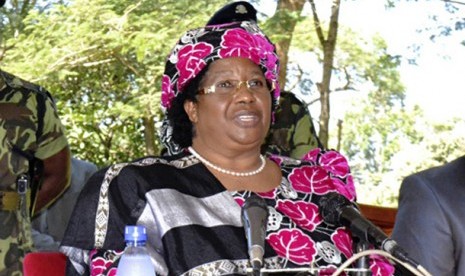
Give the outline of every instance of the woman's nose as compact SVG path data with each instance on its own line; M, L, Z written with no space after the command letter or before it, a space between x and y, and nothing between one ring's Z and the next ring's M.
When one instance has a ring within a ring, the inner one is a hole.
M255 98L254 94L248 87L247 81L240 81L237 85L235 93L235 98L241 101L246 102L251 102L255 100Z

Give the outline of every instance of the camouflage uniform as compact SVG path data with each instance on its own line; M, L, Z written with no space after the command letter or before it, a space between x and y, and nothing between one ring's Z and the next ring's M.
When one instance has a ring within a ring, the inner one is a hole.
M266 151L272 153L295 158L300 159L313 148L321 147L320 141L318 140L312 121L312 119L308 110L301 100L299 100L293 93L282 91L280 97L279 107L275 114L275 122L271 127L265 143Z
M33 249L30 218L27 206L14 203L12 207L6 208L7 194L16 196L16 181L19 175L28 175L29 163L25 157L12 150L14 145L23 151L31 153L38 158L43 160L57 153L67 146L67 141L64 133L64 129L58 117L54 104L47 91L36 85L24 81L12 75L0 70L0 196L0 276L9 275L22 275L22 261L25 254ZM43 96L44 112L42 134L37 141L36 133L38 126L38 98ZM24 195L26 202L30 202L30 198Z

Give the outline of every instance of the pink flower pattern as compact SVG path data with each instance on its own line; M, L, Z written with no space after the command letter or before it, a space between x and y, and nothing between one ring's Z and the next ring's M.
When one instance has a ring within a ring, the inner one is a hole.
M266 192L256 193L259 195L264 198L268 198L272 199L275 198L276 194L276 189L273 189L273 190Z
M195 76L209 63L219 59L231 57L241 57L248 58L264 69L265 77L276 84L276 88L274 91L275 100L279 98L279 87L278 80L279 64L277 55L274 46L263 33L257 25L249 22L239 22L220 26L208 26L188 31L178 42L167 61L165 72L169 82L163 78L162 85L162 104L165 109L170 109L172 101ZM170 82L170 86L165 84Z
M295 263L301 265L307 264L311 264L316 254L316 250L314 241L307 235L303 233L300 229L283 229L278 232L270 234L267 238L267 240L274 250L281 256L286 256L290 260Z
M319 155L321 151L321 149L320 148L316 148L311 150L301 158L303 159L301 160L305 160L313 162L317 162L317 158Z
M276 80L275 70L277 71L276 65L277 64L277 57L274 53L274 48L261 33L250 33L243 29L231 29L226 31L222 38L221 47L219 54L220 58L235 57L242 57L250 59L257 64L260 64L263 59L265 62L264 67L269 70L265 73L265 78L272 80Z
M345 157L339 153L335 151L328 151L322 152L321 148L315 148L308 152L302 159L312 162L316 162L320 164L322 168L323 168L331 173L333 177L332 190L336 191L340 193L350 200L355 200L356 196L355 187L352 176L350 173L350 168L348 163Z
M107 270L113 263L113 259L109 259L105 257L109 253L104 251L103 252L103 253L98 249L94 249L89 253L89 257L91 261L90 270L90 275L93 276L102 276L106 275L111 276L116 276L117 267L110 268L107 272ZM116 255L120 255L124 252L120 251L112 251L112 254ZM100 255L102 254L106 254L104 255Z
M281 165L283 161L283 157L278 155L272 155L268 158L273 161L279 166L281 166Z
M276 214L274 214L272 222L273 227L267 229L266 241L278 255L297 265L306 265L311 264L321 269L319 275L331 275L344 261L353 255L353 241L349 230L344 227L336 227L326 224L319 214L318 202L320 197L330 192L336 191L351 200L355 200L355 188L348 164L345 158L335 151L316 149L309 152L306 156L307 160L297 160L271 154L270 159L279 165L283 173L283 180L280 186L266 193L257 193L266 200L269 209L274 209L273 213L279 214L280 219L276 221ZM373 275L386 276L393 275L394 267L386 260L378 258L370 261L371 268ZM234 197L241 206L250 193L250 192L235 192ZM279 226L274 225L278 222Z
M322 195L330 191L335 191L335 186L327 171L323 167L315 166L307 166L309 165L294 169L290 175L289 174L289 179L292 184L293 188L297 191L305 193L314 193L320 195Z
M352 176L348 177L347 181L345 183L343 180L336 178L333 179L333 184L336 191L343 195L350 200L354 200L355 198L356 193L355 192L355 186L353 185L353 181L349 181L349 179L352 180ZM352 185L349 184L351 183Z
M213 45L203 42L195 44L189 44L180 49L178 53L178 61L176 67L179 73L178 84L177 91L181 91L188 82L190 80L194 78L207 64L204 58L213 52Z
M231 29L226 31L222 38L221 47L218 53L220 58L237 57L241 57L251 59L254 63L259 64L260 62L260 58L264 56L264 52L260 48L262 40L256 39L260 37L260 36L256 34L252 34L248 32L243 29Z
M338 153L339 152L330 151L325 153L321 156L320 160L320 164L331 172L337 176L344 177L349 173L349 168L348 163L344 156Z
M278 200L276 208L278 210L289 217L301 227L310 231L314 231L317 225L318 225L323 221L318 211L318 206L315 204L310 202L300 201L282 200Z
M163 106L169 109L171 107L171 103L175 96L171 82L169 76L165 75L163 75L162 80L162 97L161 95L162 106Z
M370 258L370 268L372 272L372 276L376 276L393 275L394 273L394 267L388 263L388 261L384 257L377 255L371 255Z
M348 258L352 256L352 241L351 236L347 229L342 228L338 228L331 236L331 239L339 250Z

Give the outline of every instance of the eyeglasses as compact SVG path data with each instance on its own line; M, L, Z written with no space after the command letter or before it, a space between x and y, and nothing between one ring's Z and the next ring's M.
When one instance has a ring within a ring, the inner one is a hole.
M233 94L241 88L242 84L245 84L249 92L256 93L260 93L273 91L275 88L275 83L273 82L269 83L266 79L257 78L255 79L247 80L243 81L235 80L228 80L220 81L210 86L200 89L198 93L201 95L215 93L224 95Z

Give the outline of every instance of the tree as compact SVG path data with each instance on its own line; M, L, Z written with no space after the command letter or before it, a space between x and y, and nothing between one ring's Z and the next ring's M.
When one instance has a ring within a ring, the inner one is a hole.
M358 91L361 84L368 82L380 88L384 93L391 94L392 98L402 101L405 93L398 77L390 78L395 73L400 63L400 57L389 55L386 51L386 46L383 38L375 37L373 43L375 49L368 53L364 47L368 42L348 28L340 27L338 21L341 1L332 1L330 6L316 1L307 1L311 11L308 17L302 14L305 2L301 1L278 1L277 12L265 23L265 28L269 29L271 34L277 33L273 38L277 43L281 61L285 61L281 69L280 81L288 84L288 87L294 87L291 83L297 83L297 89L303 91L307 94L313 96L313 100L306 100L310 104L320 102L319 127L319 137L324 147L329 147L330 133L329 123L330 117L330 94L337 92ZM314 60L306 60L305 68L300 67L294 60L288 58L290 53L296 53L300 60L304 52L311 52L315 58ZM318 64L322 67L319 71L320 79L315 79L315 74L309 75L309 63ZM321 15L324 8L330 8L329 18L325 20ZM309 92L315 83L318 92L317 96ZM382 65L378 66L374 62L382 61Z
M322 47L324 55L323 56L323 73L321 82L316 83L320 94L320 99L321 109L319 123L319 137L322 144L326 147L328 146L329 132L330 104L330 85L334 59L334 53L336 46L338 30L338 21L340 4L340 0L333 0L332 2L330 19L326 38L324 35L320 19L319 19L314 0L309 0L312 8L312 12L315 29L317 33L318 39Z
M11 37L6 42L14 46L3 59L12 72L43 85L53 93L67 129L72 150L78 157L92 161L100 165L124 161L148 154L157 154L160 149L156 128L161 119L161 112L159 108L160 80L166 55L180 34L180 30L186 30L194 26L201 26L224 3L208 1L174 1L85 0L61 4L57 3L42 11L34 10L22 24L26 27L16 36ZM324 22L313 6L311 19L302 15L304 0L287 1L281 0L278 4L278 10L270 19L260 23L276 44L282 60L288 60L289 53L299 51L312 51L317 59L309 62L322 65L322 81L302 79L303 89L306 83L327 83L329 88L319 89L319 99L327 100L329 120L329 94L339 91L358 90L357 86L369 80L387 95L402 98L402 89L393 84L389 87L380 87L396 81L389 76L395 72L396 57L385 54L381 38L376 42L377 48L368 54L361 39L348 29L342 28L342 36L337 33L338 1L333 2L332 13L328 30L323 29ZM289 70L282 70L293 78L299 75L291 66ZM320 96L322 92L328 93L327 97Z
M452 122L444 122L440 124L426 120L418 107L408 110L402 104L402 98L398 97L399 102L389 108L380 108L383 101L373 98L373 94L377 90L371 89L370 98L357 102L355 107L345 117L343 127L343 145L342 150L350 159L356 181L359 185L358 190L359 198L368 203L396 206L399 186L404 177L415 172L431 167L443 164L462 155L464 151L463 128L461 136L455 133L464 125L462 120L457 119ZM437 30L438 22L432 21L430 26L422 30L423 34L432 34ZM403 91L385 87L385 91ZM398 62L406 57L398 57ZM372 72L382 72L377 69ZM422 49L416 46L416 50ZM375 64L381 64L374 60ZM380 106L375 108L376 103Z
M390 105L380 105L376 102L380 99L377 91L372 91L367 99L357 101L352 110L346 114L344 119L342 151L344 152L351 162L351 167L355 181L358 186L359 198L366 202L379 204L392 203L397 202L397 193L399 181L397 181L387 184L388 175L392 175L394 164L392 163L394 155L400 152L404 144L414 144L421 139L415 127L416 120L421 116L421 111L417 109L410 111L398 104ZM401 176L396 174L395 179ZM388 178L392 181L392 176ZM377 193L372 192L377 189Z
M68 136L73 153L81 158L90 160L100 165L124 161L144 155L158 153L160 144L155 133L155 123L160 120L161 112L159 108L160 82L166 56L182 30L205 24L206 19L219 7L210 1L149 1L85 0L70 3L66 5L56 5L42 13L33 11L25 21L25 32L9 40L15 47L9 51L4 60L10 70L25 78L41 84L54 93L63 120L68 129Z
M301 13L306 0L279 0L278 2L276 11L273 16L264 23L264 30L275 44L280 61L280 68L279 81L282 86L282 90L287 81L287 71L288 57L290 46L294 33L295 27L299 21L303 20Z
M22 1L6 1L5 5L0 10L0 62L3 58L5 52L14 47L14 44L6 43L8 39L15 37L24 32L25 27L24 20L32 10L41 13L46 11L57 4L63 4L64 0L24 0Z
M334 55L336 47L338 28L338 21L340 0L332 0L331 13L327 29L324 28L323 23L324 23L319 14L314 0L309 0L312 12L311 19L313 23L313 28L306 31L309 32L314 31L319 42L319 46L323 53L322 58L322 79L316 83L320 94L319 100L321 105L321 109L319 118L319 138L324 146L328 147L329 131L330 105L330 91L331 78L333 71ZM278 53L280 54L280 60L282 61L280 79L281 83L286 83L288 76L288 58L290 46L295 34L294 30L297 23L301 22L303 18L301 14L306 1L298 0L291 1L289 0L279 0L278 7L276 12L270 20L267 27L278 34L273 37L277 44Z
M426 121L420 109L406 110L398 106L388 110L373 109L373 104L369 101L358 102L352 111L347 113L345 118L344 137L345 135L343 150L350 159L359 197L362 202L379 205L397 207L399 186L405 176L432 167L444 164L462 156L465 151L465 120L461 117L440 124Z

